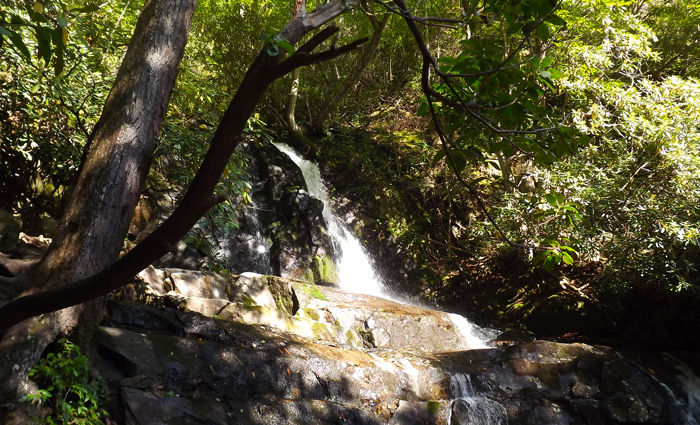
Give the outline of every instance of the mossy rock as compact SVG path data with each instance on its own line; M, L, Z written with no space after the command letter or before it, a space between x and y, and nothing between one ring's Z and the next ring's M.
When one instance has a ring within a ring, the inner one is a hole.
M332 259L327 256L322 257L314 256L312 264L313 282L317 284L335 285L339 284L339 277L337 273L336 267Z

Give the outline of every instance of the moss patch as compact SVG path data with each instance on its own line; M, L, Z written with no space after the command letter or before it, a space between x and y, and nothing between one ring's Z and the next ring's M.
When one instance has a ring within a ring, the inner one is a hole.
M320 315L319 314L315 309L309 308L303 308L305 316L313 320L317 321L320 319Z
M326 297L323 294L318 288L312 287L305 285L296 285L296 289L300 289L306 293L313 298L325 301L328 301Z

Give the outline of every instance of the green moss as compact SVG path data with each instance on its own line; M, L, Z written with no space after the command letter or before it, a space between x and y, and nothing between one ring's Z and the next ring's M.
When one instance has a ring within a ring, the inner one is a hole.
M320 316L316 310L311 308L305 308L303 309L306 316L307 317L313 320L318 321L320 317Z
M246 307L251 307L256 306L258 305L254 299L248 295L247 294L243 294L242 293L241 298L243 302Z
M295 289L300 290L301 290L309 295L313 298L325 301L328 301L321 291L317 288L307 285L294 285Z
M429 401L427 404L427 410L430 415L434 415L438 413L439 409L439 402L435 401Z
M319 339L329 339L329 332L327 328L324 324L318 322L314 322L316 323L313 323L311 328L314 338Z
M326 256L322 257L314 256L311 266L311 273L313 274L312 283L331 284L335 284L339 283L339 277L337 273L335 265L330 257Z
M356 333L349 329L346 332L346 339L348 344L354 346L356 346L358 341L356 335Z
M292 297L287 284L282 282L279 278L273 277L268 277L267 282L268 288L273 295L277 309L289 315L292 315L293 305Z
M328 301L321 291L316 288L312 288L309 292L310 295L314 298L326 301Z

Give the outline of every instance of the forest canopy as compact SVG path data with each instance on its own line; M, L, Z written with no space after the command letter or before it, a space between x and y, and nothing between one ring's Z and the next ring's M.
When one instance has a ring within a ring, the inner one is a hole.
M495 275L509 255L523 260L522 270L556 279L575 302L595 302L632 291L669 293L696 293L700 208L700 67L700 6L693 1L574 0L570 1L432 0L413 4L360 1L336 23L342 30L332 47L367 38L364 50L299 69L272 84L246 125L247 136L268 139L291 138L339 177L353 174L343 189L371 208L367 235L383 235L408 248L422 272L415 289L438 303L472 276L476 266L482 276ZM49 234L65 208L144 2L131 0L98 3L59 0L42 2L22 1L0 8L0 138L0 208L21 219L24 233ZM275 33L289 20L292 5L285 1L199 1L184 55L146 183L150 190L179 190L190 185L229 102L261 50L278 58L292 57L297 47ZM215 190L223 198L189 234L187 240L209 256L208 268L222 270L210 235L237 225L224 218L251 197L245 178L246 156L235 152ZM402 206L386 208L376 202L377 185L388 190ZM524 308L517 300L510 307Z

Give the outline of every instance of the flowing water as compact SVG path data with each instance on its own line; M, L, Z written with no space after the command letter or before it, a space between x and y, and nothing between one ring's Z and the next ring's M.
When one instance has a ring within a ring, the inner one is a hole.
M473 395L474 391L471 384L471 380L469 374L458 373L450 376L450 384L451 394L454 400L448 411L447 420L447 425L459 425L463 424L476 425L507 425L507 413L505 407L497 402L486 398Z
M683 386L688 396L687 400L678 400L673 393L669 390L670 396L675 399L675 407L678 412L671 412L679 415L675 419L675 423L687 425L700 425L700 378L683 362L670 355L666 355L672 362L678 373L675 375Z
M292 160L301 170L307 185L309 194L321 200L324 204L323 215L333 242L338 253L337 266L339 278L339 288L347 292L371 295L397 301L391 294L377 272L373 269L369 256L362 246L359 240L332 211L327 189L316 164L303 158L289 146L284 144L273 143L279 150L289 156ZM453 313L449 315L454 324L460 331L467 342L469 348L488 348L487 342L495 338L496 332L479 327L472 323L462 316Z
M316 164L303 158L289 146L284 144L273 143L279 150L289 156L292 160L301 170L307 185L307 189L310 195L315 197L322 201L324 206L323 216L336 249L338 253L337 268L339 279L339 288L347 292L376 296L384 298L391 299L390 295L381 279L372 266L366 252L357 238L340 220L333 212L331 208L329 196L318 167Z

